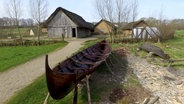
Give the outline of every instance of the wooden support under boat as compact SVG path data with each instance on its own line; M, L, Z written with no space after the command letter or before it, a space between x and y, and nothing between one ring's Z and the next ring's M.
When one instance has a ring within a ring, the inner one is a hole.
M88 75L86 75L86 82L87 90L88 100L88 104L91 104L91 96L90 91L89 80L90 76Z
M77 84L78 86L78 84L76 82L74 92L73 104L77 104L77 100L78 90Z
M49 96L50 96L49 91L45 99L43 104L47 104Z

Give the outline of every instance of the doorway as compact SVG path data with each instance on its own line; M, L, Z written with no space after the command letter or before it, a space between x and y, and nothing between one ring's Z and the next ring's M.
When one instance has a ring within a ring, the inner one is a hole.
M76 28L72 28L72 37L76 37Z

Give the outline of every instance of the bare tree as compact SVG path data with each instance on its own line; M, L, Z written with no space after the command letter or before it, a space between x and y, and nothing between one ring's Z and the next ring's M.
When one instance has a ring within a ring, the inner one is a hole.
M102 0L96 0L95 3L95 7L97 10L99 17L103 19L106 19L105 12L104 13L105 9L106 8L104 8Z
M130 13L131 10L130 5L126 2L124 1L126 0L116 0L116 8L115 6L116 10L116 15L115 13L116 17L116 22L118 23L118 27L120 27L121 28L123 24L121 23L128 22L129 21Z
M116 0L116 4L117 8L116 7L117 13L118 18L117 16L118 22L119 27L120 26L121 22L123 18L122 18L124 14L123 6L124 4L124 0Z
M162 6L158 15L159 15L158 19L159 17L159 20L157 24L158 29L159 29L160 33L161 37L160 35L161 40L165 40L174 38L174 34L176 29L176 25L175 22L166 20L165 15L164 17L164 13L163 6Z
M37 25L37 29L38 43L40 46L40 41L41 27L41 21L42 23L45 19L47 15L47 10L48 4L47 0L30 0L30 12L32 17L36 23Z
M22 4L21 0L9 0L9 3L7 5L7 10L8 14L10 17L10 18L14 20L14 23L13 23L17 28L20 38L21 42L22 45L23 43L22 36L20 32L19 23L20 18L22 14L22 10L21 6Z
M114 23L118 23L118 26L116 30L120 29L122 25L123 22L127 22L129 20L130 14L131 8L130 10L131 6L126 2L124 1L126 0L96 0L95 5L98 15L103 19L107 19L106 20L111 22L112 25L114 25ZM110 38L113 43L114 40L113 39L117 32L118 31L111 31L110 33L109 31Z
M113 26L114 18L114 6L112 0L96 0L95 4L96 8L97 11L99 16L100 16L100 18L104 19L110 22L111 24L111 26ZM111 42L113 42L113 36L114 32L111 28L107 26L108 31L110 38Z
M133 0L131 6L131 10L132 8L131 13L132 21L133 23L136 19L138 15L138 0Z

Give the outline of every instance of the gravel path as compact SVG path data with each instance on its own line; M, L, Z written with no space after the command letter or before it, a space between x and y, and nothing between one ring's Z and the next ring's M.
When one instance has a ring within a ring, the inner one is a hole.
M148 63L145 59L142 59L138 57L132 56L134 55L129 55L128 57L129 67L131 67L134 71L134 72L137 76L139 78L140 82L143 86L144 87L153 93L153 96L158 97L159 97L159 100L154 104L184 104L184 76L178 75L168 70L172 70L170 66L170 69L169 69L165 67L162 67Z
M0 74L0 104L1 104L10 98L15 93L31 83L38 77L44 74L45 70L45 57L44 55L37 58L27 62L23 64L13 68L5 72L1 73ZM66 57L71 55L71 54L79 49L82 45L81 43L85 42L83 41L94 39L94 38L87 38L83 39L76 39L68 40L69 42L69 44L65 47L61 49L54 52L48 54L49 56L49 64L52 68L53 67L59 62L65 59L66 59Z

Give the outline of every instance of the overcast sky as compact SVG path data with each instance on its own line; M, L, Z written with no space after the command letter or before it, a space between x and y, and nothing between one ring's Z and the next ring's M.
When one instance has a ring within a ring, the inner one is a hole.
M153 17L158 18L159 16L160 10L162 9L164 16L167 19L171 19L175 18L184 19L184 0L138 0L139 4L139 10L138 8L139 14L137 19L139 19L142 17ZM48 16L58 7L62 7L83 17L85 20L90 22L99 21L99 19L94 7L94 4L95 0L48 0L49 3L48 8ZM8 0L0 0L0 17L3 17L8 16L6 13L5 7L6 7L5 5ZM28 13L30 12L27 12L29 8L29 0L22 0L23 4L24 12L25 14L21 17L24 18L30 18L30 17ZM128 1L130 0L126 0Z

